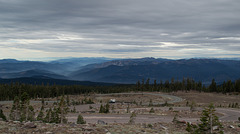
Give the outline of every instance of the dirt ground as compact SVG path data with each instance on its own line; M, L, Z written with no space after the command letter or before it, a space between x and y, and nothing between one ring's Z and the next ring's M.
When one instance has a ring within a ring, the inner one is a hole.
M240 105L240 95L229 94L215 93L211 93L197 92L193 91L189 92L182 92L178 91L180 92L175 92L170 94L173 95L183 98L185 101L179 104L185 105L188 100L189 103L194 102L198 104L198 105L202 105L204 106L209 104L212 103L216 106L228 107L230 105L228 104L237 103Z
M95 99L98 101L102 100L102 102L107 102L111 99L113 99L113 98L117 100L117 102L122 103L120 102L131 103L135 102L139 104L142 103L149 103L150 101L150 99L153 103L160 102L168 101L169 100L168 98L164 98L160 96L157 96L145 94L110 94L108 95L95 95Z

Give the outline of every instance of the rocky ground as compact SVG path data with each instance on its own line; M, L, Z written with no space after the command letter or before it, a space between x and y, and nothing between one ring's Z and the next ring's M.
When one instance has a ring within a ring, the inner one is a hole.
M53 124L37 122L29 122L23 123L16 121L10 121L8 122L0 121L0 133L3 134L151 134L155 133L162 134L188 134L185 130L186 126L184 123L165 123L143 124L136 124L132 125L126 124L105 124L101 123L91 124L84 124L84 125L72 123L66 124ZM240 134L240 128L239 123L235 122L225 122L224 124L223 122L224 128L224 133L229 134Z
M49 134L80 134L78 133L87 134L120 134L124 133L128 134L147 133L145 134L158 133L168 133L166 132L175 133L185 133L187 132L183 129L170 126L174 124L163 124L159 123L151 124L138 124L134 125L124 124L111 124L107 125L101 124L89 124L81 125L72 123L70 124L52 124L36 122L32 123L28 122L29 123L21 123L16 121L12 122L5 122L1 121L0 124L0 133L3 134L10 134L8 133L17 134L33 134L31 133L40 134L44 134L42 133ZM171 129L167 128L169 127L173 127Z
M228 94L217 93L213 93L197 92L195 91L185 92L177 91L179 92L174 92L169 94L180 97L184 99L185 101L180 102L177 104L175 105L179 105L182 106L186 105L187 100L189 103L190 104L192 102L198 103L196 104L200 106L205 106L211 103L218 107L220 104L223 107L228 107L229 105L230 104L235 103L239 103L240 101L240 94L237 93L233 94L228 93Z

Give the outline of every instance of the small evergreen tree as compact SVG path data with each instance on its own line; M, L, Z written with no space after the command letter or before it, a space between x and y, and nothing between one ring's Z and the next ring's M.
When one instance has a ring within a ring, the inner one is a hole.
M44 98L42 98L41 102L43 107L45 104Z
M196 111L196 105L197 105L193 100L190 106L190 111L192 112Z
M85 122L82 116L82 115L79 114L77 120L77 124L86 124L86 120Z
M152 107L149 112L150 113L155 113L155 111Z
M150 98L149 105L147 106L151 107L149 106L153 106L152 98L151 100Z
M115 113L114 109L115 109L114 105L112 105L111 109L113 113Z
M30 121L34 121L35 119L35 114L33 106L29 105L28 109L28 113L27 120Z
M76 110L75 105L72 112L75 113L76 113Z
M164 101L166 102L162 105L164 106L168 106L168 104L169 106L168 101Z
M186 105L187 106L189 106L189 102L187 100Z
M54 108L51 112L50 121L50 123L60 123L61 121L59 115L59 109L55 107Z
M48 123L54 123L50 121L52 120L51 119L52 109L51 108L47 110L47 113L45 117L43 118L45 119L41 119L45 122Z
M136 113L134 112L132 112L132 113L129 120L129 124L135 124L136 117Z
M230 107L235 108L235 103L232 103L232 106Z
M235 103L235 108L238 108L239 107L238 103Z
M63 95L58 106L60 117L60 123L67 123L66 115L68 111L68 108L64 99L64 97Z
M109 113L109 110L110 106L108 102L105 106L105 113Z
M215 79L212 79L212 82L210 86L209 85L209 90L212 92L216 92L217 91L217 87L216 84Z
M218 133L222 134L223 133L222 128L221 122L220 124L218 117L215 114L215 109L213 105L214 104L210 104L209 106L205 108L202 112L202 117L201 115L200 122L201 120L200 124L196 125L192 125L188 123L187 126L186 130L191 133L194 134L204 134L213 133L213 126L216 126L220 129L214 131L214 133Z
M68 106L70 106L69 94L68 96L67 94L67 97L66 101Z
M20 109L20 101L18 96L15 96L11 110L10 115L9 116L10 120L18 120L16 121L20 120L20 112L21 114Z
M137 91L140 90L141 84L139 80L138 80L136 84L136 89Z
M99 113L109 113L110 111L109 112L110 108L109 110L110 106L107 102L107 104L103 106L103 105L100 106Z
M0 118L4 120L2 121L6 121L7 120L6 117L3 112L1 108L0 111Z
M105 111L105 109L102 104L101 104L100 108L99 113L104 113Z
M174 123L178 123L179 121L179 115L177 114L176 113L172 121Z
M190 132L192 134L201 134L199 131L198 126L193 124L191 124L188 122L187 124L186 131Z
M87 104L94 104L93 100L90 98L89 98L86 103Z
M44 119L43 120L44 116L44 112L43 114L44 110L44 106L42 106L38 115L37 118L38 121L43 121Z
M154 80L153 89L155 91L157 91L157 80Z
M20 108L20 114L21 112L20 119L21 123L23 121L27 121L28 113L29 109L28 111L30 100L29 95L25 92L21 95Z
M149 77L146 81L145 85L145 89L148 90L150 90L150 80Z

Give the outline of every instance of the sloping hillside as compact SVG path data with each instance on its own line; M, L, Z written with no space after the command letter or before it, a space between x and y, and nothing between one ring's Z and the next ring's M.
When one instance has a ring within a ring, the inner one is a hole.
M134 83L138 80L150 78L152 80L156 79L157 80L169 80L173 78L181 80L184 77L189 77L194 79L198 81L198 80L202 81L206 83L210 82L214 77L217 82L220 82L226 80L234 80L240 78L240 61L225 60L209 59L191 59L187 60L177 60L165 61L157 63L138 64L136 65L132 64L126 65L110 65L102 67L97 68L93 68L84 72L80 70L72 73L71 77L75 79L82 80L98 81L105 82L129 83Z

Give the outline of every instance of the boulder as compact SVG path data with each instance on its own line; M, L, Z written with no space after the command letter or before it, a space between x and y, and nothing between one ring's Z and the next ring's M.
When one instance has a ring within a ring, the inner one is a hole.
M28 122L26 123L25 123L23 127L26 128L36 128L37 126L32 122Z
M218 130L220 128L217 126L213 126L212 130L213 129L214 130Z
M14 124L18 124L22 122L19 121L13 121Z
M98 119L97 124L103 125L107 125L107 123L101 120L99 120Z

